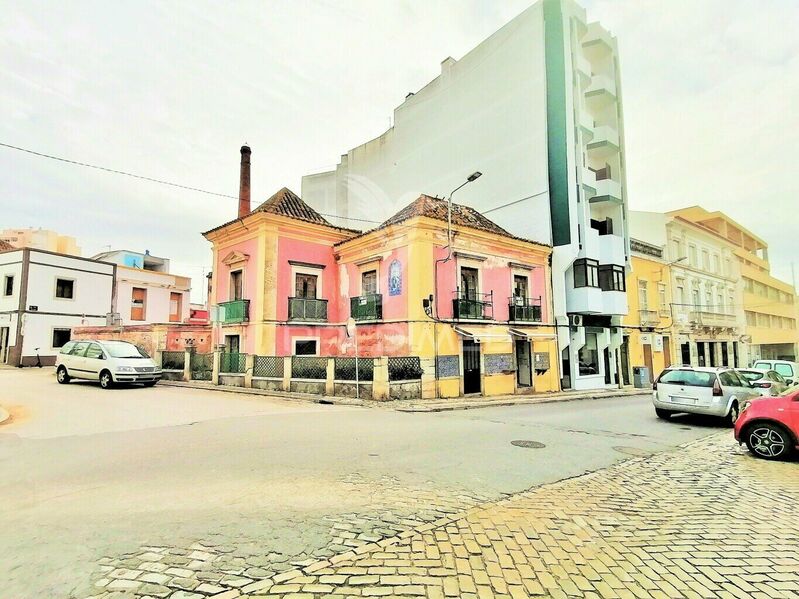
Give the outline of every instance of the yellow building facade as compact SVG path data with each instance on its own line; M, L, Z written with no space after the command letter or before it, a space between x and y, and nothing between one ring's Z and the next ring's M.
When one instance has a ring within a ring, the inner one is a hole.
M621 349L621 367L624 384L631 384L633 380L633 368L642 366L648 369L650 382L654 380L662 370L673 363L674 339L672 328L671 306L672 302L670 266L663 258L663 248L631 238L631 269L626 276L626 288L629 313L623 318L623 341Z

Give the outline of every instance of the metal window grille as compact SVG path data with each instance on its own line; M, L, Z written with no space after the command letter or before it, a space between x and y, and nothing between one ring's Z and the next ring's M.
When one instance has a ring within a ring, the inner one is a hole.
M327 377L327 358L311 356L292 356L292 378L319 380L325 380Z
M416 380L421 378L423 371L421 366L419 357L388 357L388 367L389 381Z
M335 380L355 381L356 377L356 361L354 357L344 357L340 358L335 358ZM362 358L358 357L358 381L373 381L374 360L371 358Z
M212 380L213 362L213 353L192 353L190 362L191 370L191 376L193 380Z
M244 373L246 366L246 354L242 353L224 352L220 355L220 373L233 374Z
M255 377L259 377L282 378L284 371L284 360L282 357L268 356L255 356L254 360L253 375Z
M162 354L162 368L168 370L183 370L185 363L185 351L164 351Z

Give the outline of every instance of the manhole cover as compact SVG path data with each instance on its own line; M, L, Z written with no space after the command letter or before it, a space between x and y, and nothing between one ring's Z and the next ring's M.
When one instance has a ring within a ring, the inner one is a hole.
M630 446L614 446L613 449L621 453L633 456L640 457L646 457L652 455L653 453L652 451Z
M515 440L511 441L511 445L524 448L532 448L536 449L540 448L544 448L547 446L542 443L530 440Z

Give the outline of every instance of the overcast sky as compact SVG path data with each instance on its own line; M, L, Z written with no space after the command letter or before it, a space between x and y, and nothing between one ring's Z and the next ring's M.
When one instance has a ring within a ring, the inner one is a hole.
M311 0L204 2L0 0L0 142L232 195L238 192L239 145L247 141L253 148L253 202L260 202L284 185L299 193L301 175L333 168L341 153L385 131L395 106L438 74L442 58L459 57L532 3L528 0ZM799 236L799 35L799 0L583 0L590 20L601 20L619 39L624 100L630 209L663 211L694 204L723 210L769 242L774 274L789 280ZM0 227L40 226L77 237L87 256L111 246L172 257L174 272L193 276L198 290L202 269L210 267L210 250L200 232L235 217L236 202L46 160L0 147Z

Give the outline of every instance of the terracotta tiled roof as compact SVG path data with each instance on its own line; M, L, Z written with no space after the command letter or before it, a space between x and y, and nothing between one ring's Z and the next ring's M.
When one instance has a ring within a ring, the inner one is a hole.
M403 222L415 217L426 217L447 222L448 206L446 200L425 195L421 195L418 199L413 202L384 222L380 227L385 227ZM452 203L452 225L467 227L506 236L512 236L507 231L472 208L463 205Z
M363 235L401 223L416 217L425 217L445 222L447 222L447 200L426 195L421 195L420 197L371 231L367 231ZM452 220L453 226L466 227L535 244L549 247L548 245L532 240L513 235L471 207L452 203ZM344 243L350 240L345 240L336 245Z
M5 251L14 249L14 246L13 246L9 243L3 240L0 240L0 251Z
M330 226L334 226L307 204L297 195L286 187L284 187L252 211L254 212L265 212L297 219L305 221Z
M346 228L334 225L328 221L306 203L296 194L285 186L253 210L245 218L255 213L262 212L282 216L329 227L337 230L360 235L360 230ZM206 235L224 228L242 219L237 218L202 233Z

